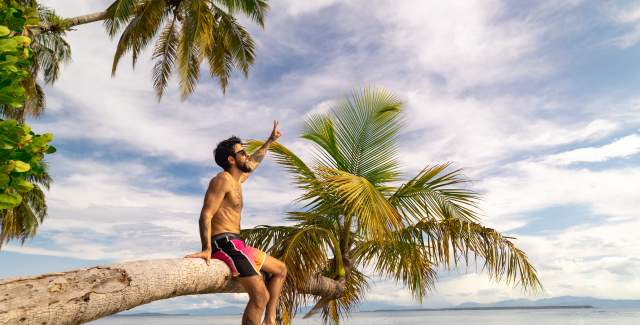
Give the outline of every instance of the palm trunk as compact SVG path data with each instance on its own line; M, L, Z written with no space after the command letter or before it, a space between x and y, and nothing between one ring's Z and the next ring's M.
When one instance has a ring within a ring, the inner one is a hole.
M67 18L64 20L66 24L70 27L94 22L104 20L107 16L107 12L105 11L101 11L103 12L98 12L80 16L69 18Z
M103 11L85 15L68 18L64 18L64 24L65 28L70 28L79 25L86 24L106 19L107 15L107 11ZM26 28L25 33L32 36L48 32L54 27L47 23L44 23L40 25L31 25L25 26Z
M245 292L238 282L232 279L228 268L222 261L212 260L212 266L206 267L203 260L191 259L165 259L129 262L59 273L46 274L33 277L0 280L0 324L79 324L123 311L158 300L185 295L216 293ZM312 279L301 291L309 294L334 297L344 287L335 281L319 276Z

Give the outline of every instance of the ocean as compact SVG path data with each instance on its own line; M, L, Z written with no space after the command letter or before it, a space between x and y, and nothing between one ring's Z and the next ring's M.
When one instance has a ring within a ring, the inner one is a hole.
M352 325L376 325L399 324L403 325L426 324L461 325L492 325L496 324L511 325L628 325L640 325L640 309L607 309L593 308L591 309L555 309L533 310L475 310L453 311L404 311L382 312L365 312L353 313L350 318L345 319L340 323ZM94 325L122 325L126 324L145 325L168 325L172 324L189 325L202 325L206 324L219 325L235 325L240 324L241 316L237 315L225 316L111 316L88 323ZM321 319L317 317L307 319L294 319L293 325L301 325L322 324Z

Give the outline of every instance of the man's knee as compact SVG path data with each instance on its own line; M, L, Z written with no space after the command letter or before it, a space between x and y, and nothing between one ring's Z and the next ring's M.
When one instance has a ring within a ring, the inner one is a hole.
M287 269L286 264L280 261L278 261L277 266L275 272L270 276L281 278L285 278L287 274Z

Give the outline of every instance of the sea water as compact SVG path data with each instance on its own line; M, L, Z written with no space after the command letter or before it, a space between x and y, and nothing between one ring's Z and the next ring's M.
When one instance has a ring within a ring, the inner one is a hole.
M350 317L342 320L341 324L366 325L375 325L398 324L404 325L425 324L464 325L501 325L640 325L640 309L605 309L594 308L590 309L555 309L533 310L481 310L449 311L404 311L382 312L364 312L352 313ZM235 325L240 324L241 315L224 316L111 316L88 323L95 325L121 325L125 324L146 325L167 325L171 324L188 325ZM322 324L321 318L317 316L309 319L294 318L293 325L299 325Z

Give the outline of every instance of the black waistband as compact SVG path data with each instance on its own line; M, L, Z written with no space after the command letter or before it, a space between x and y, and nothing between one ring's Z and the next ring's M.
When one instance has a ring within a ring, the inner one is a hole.
M215 241L222 239L230 240L235 239L240 239L240 235L236 233L228 232L223 232L225 233L220 233L213 236L212 236L211 240L212 242Z

